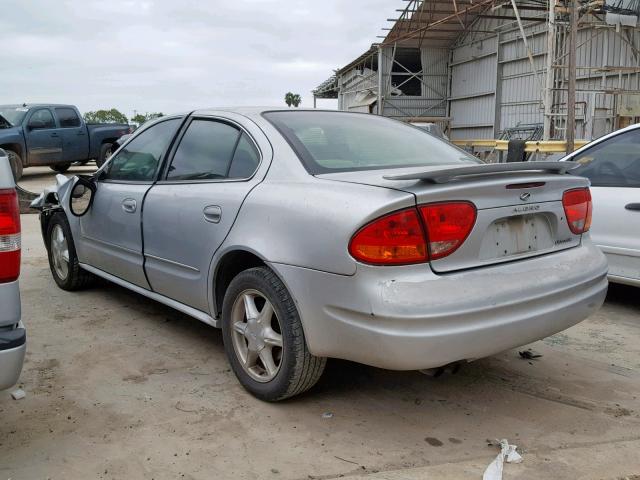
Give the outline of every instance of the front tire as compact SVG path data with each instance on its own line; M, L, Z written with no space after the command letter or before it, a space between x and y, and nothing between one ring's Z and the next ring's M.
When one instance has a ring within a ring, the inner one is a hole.
M222 327L225 351L232 368L243 387L257 398L268 401L278 401L300 394L314 386L321 376L326 364L326 358L315 357L308 351L300 318L293 299L280 279L267 267L258 267L243 271L232 280L225 294L223 304Z
M14 177L14 181L17 183L22 176L23 172L23 165L22 160L19 154L12 150L4 149L7 154L12 172Z
M64 163L62 164L58 164L50 166L50 169L59 173L64 173L70 168L71 164L69 163Z
M61 289L69 291L79 290L86 287L92 283L95 277L90 273L84 270L80 267L68 221L64 213L54 213L48 224L47 231L46 241L50 269L55 282Z
M111 155L113 150L113 147L111 143L106 143L101 146L101 147L98 158L96 160L96 164L98 168L102 167L102 166Z

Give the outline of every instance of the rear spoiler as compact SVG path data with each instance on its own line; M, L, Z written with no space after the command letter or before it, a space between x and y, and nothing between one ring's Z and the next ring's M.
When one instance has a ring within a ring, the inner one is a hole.
M572 162L547 162L543 161L535 162L519 162L476 165L464 167L458 167L399 175L389 175L382 177L387 180L419 180L430 183L446 183L463 176L471 176L518 172L541 172L557 174L565 174L570 170L579 166Z

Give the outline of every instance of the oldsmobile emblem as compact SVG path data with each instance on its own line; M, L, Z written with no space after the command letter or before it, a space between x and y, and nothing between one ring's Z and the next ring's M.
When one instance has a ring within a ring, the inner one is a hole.
M531 196L532 195L528 192L524 192L519 196L520 200L525 202L529 200Z

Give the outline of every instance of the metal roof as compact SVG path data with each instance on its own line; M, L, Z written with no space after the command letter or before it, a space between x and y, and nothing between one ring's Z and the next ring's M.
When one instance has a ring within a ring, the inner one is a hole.
M402 9L398 9L400 15L398 19L387 19L395 22L383 40L381 44L396 44L407 47L434 46L448 46L462 33L469 28L478 16L498 2L492 0L405 0L406 6Z

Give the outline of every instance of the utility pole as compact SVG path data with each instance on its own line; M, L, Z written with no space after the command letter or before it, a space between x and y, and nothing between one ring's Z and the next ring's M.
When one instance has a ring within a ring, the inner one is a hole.
M543 140L551 140L551 130L553 109L555 69L554 63L555 59L556 27L555 17L556 13L556 0L549 0L549 17L548 22L547 45L546 70L544 106L544 119Z
M579 10L580 6L578 0L573 0L570 15L569 41L568 50L568 89L566 126L566 153L568 154L574 151L575 129L575 106L576 84L576 67L577 29L579 18Z

